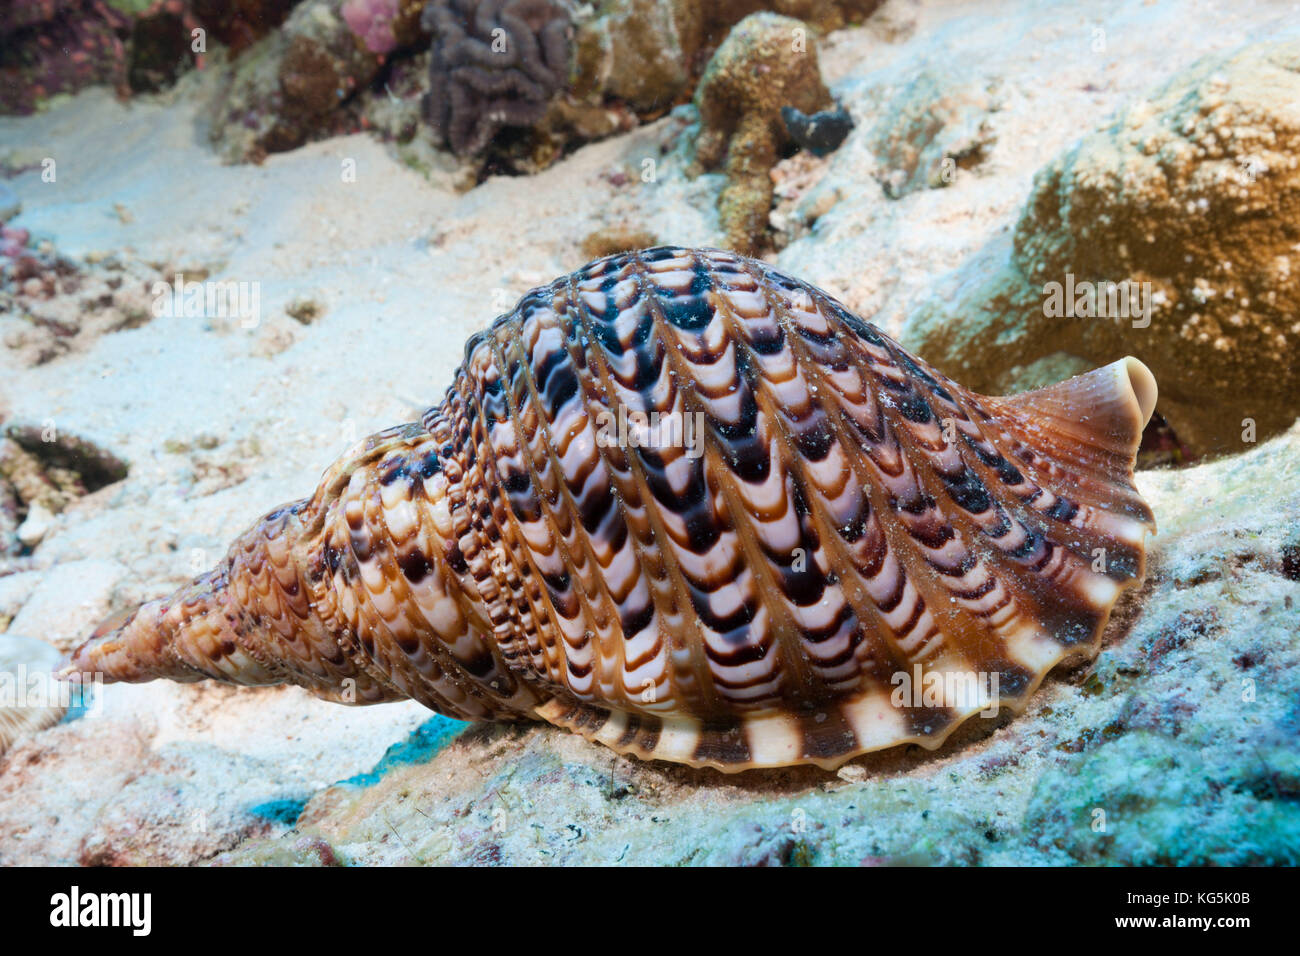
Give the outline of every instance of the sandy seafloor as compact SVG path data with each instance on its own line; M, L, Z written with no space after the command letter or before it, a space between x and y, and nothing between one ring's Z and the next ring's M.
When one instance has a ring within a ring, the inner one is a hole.
M918 749L860 759L837 774L810 769L738 775L638 763L549 727L476 727L448 744L458 726L409 703L354 709L318 701L296 687L253 690L165 683L105 688L102 715L72 720L21 741L0 760L0 863L262 862L919 863L1298 862L1300 853L1298 585L1277 572L1281 514L1300 514L1299 430L1230 460L1138 476L1159 520L1147 586L1122 600L1097 665L1052 675L1022 717L960 733L935 755ZM68 647L108 612L188 580L195 548L213 564L233 537L274 504L308 494L327 465L358 437L413 417L448 385L466 339L530 287L581 265L580 241L597 227L627 222L673 244L718 244L717 176L685 177L674 117L581 149L535 177L497 178L458 194L447 171L423 177L366 134L329 140L250 165L222 166L207 144L199 80L125 103L91 89L34 117L0 119L0 153L13 167L55 156L57 183L29 171L9 181L24 203L19 224L74 258L112 252L159 268L261 283L261 323L249 330L230 320L166 317L79 343L71 353L32 368L0 348L0 389L11 421L47 422L97 441L131 463L127 479L70 505L35 551L30 569L0 576L0 607L10 630ZM853 136L827 169L841 198L809 232L772 257L895 334L934 281L1014 223L1036 169L1123 104L1208 52L1300 32L1294 4L1268 2L982 3L890 3L867 25L834 33L820 47L825 79L865 129L882 91L922 63L953 63L999 84L1001 108L990 115L996 145L949 187L886 200ZM325 308L308 326L285 315L285 303L309 297ZM659 157L659 181L645 185L637 174L646 155ZM1105 23L1106 51L1091 50L1095 24ZM341 182L341 162L356 159L356 183ZM1242 679L1254 680L1256 700L1242 702ZM1108 829L1093 829L1096 807L1107 809Z

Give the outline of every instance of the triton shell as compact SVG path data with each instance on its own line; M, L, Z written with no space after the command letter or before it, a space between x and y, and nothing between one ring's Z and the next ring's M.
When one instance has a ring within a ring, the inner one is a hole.
M629 754L727 770L809 763L831 768L858 754L907 742L935 748L971 714L1020 707L1059 660L1096 655L1103 626L1120 591L1140 581L1152 515L1132 484L1134 455L1157 392L1151 373L1133 357L1040 391L1002 398L975 395L943 376L821 291L765 264L723 251L659 248L601 259L522 298L514 310L468 341L465 360L443 402L415 422L372 435L328 470L315 496L274 510L236 541L223 563L182 590L105 625L75 653L66 672L101 672L108 681L213 679L251 685L293 682L335 701L369 703L409 698L462 719L543 719Z

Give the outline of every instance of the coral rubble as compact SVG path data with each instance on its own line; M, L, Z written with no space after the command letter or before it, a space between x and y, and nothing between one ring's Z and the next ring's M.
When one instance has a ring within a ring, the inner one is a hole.
M729 246L745 254L752 253L764 243L773 192L771 171L788 136L780 110L787 105L811 114L831 106L831 96L821 80L815 44L804 22L775 14L758 13L743 19L730 33L709 62L696 95L701 127L696 143L697 162L706 169L724 165L727 181L718 199L720 225Z

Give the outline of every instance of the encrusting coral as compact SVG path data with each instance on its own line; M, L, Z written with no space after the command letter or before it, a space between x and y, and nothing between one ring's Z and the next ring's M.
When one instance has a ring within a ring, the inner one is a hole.
M127 58L125 40L131 21L102 0L13 0L0 9L0 113L32 113L44 99L59 93L71 93L90 85L105 84L123 89L126 82Z
M1136 349L1167 384L1163 411L1181 439L1202 450L1240 451L1248 419L1256 423L1255 440L1281 432L1300 414L1300 134L1300 40L1252 47L1199 62L1152 96L1125 109L1108 128L1084 139L1040 172L1015 234L1015 264L1035 284L1067 281L1151 283L1142 303L1151 309L1150 320L1084 315L1041 325L1069 325L1069 338L1084 359Z
M346 0L341 11L342 16L349 28L370 52L385 55L415 42L420 32L421 13L425 5L424 0Z
M255 160L266 154L295 148L323 132L343 131L345 122L338 109L376 76L381 66L379 55L371 50L354 34L343 15L344 0L306 0L294 9L282 27L242 54L217 110L210 134L225 158L232 161Z
M781 111L786 105L810 115L833 105L829 92L822 82L815 45L807 25L799 20L770 13L757 13L746 18L734 27L708 64L696 95L701 127L696 144L696 160L705 169L724 165L727 181L718 199L720 224L729 246L747 255L757 250L765 241L773 193L771 170L789 137Z
M572 28L567 8L554 0L430 0L421 21L433 37L429 92L425 100L427 114L436 136L462 157L481 151L498 131L507 126L529 127L545 115L549 102L568 83Z

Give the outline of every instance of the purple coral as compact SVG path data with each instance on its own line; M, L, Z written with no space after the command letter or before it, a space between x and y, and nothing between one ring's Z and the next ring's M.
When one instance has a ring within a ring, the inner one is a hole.
M465 156L480 152L500 129L509 126L529 127L543 118L551 98L567 84L571 41L571 22L566 8L555 0L433 0L425 8L421 23L433 36L430 91L425 102L429 119L437 135L458 155Z
M362 40L369 51L378 54L388 54L399 44L394 31L394 22L400 14L400 0L346 0L341 10L341 15L351 31Z

